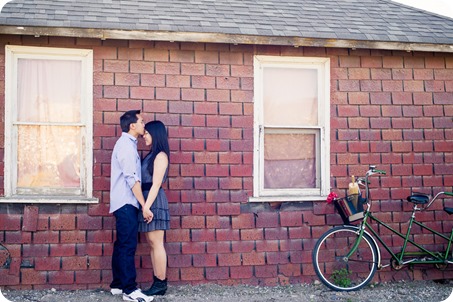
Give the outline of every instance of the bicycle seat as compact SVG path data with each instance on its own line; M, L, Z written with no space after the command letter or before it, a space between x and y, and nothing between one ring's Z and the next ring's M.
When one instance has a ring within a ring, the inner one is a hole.
M407 201L411 202L415 204L425 204L429 202L429 195L424 194L420 193L418 193L407 197Z
M449 214L453 214L453 208L449 207L444 207L444 211L448 213Z

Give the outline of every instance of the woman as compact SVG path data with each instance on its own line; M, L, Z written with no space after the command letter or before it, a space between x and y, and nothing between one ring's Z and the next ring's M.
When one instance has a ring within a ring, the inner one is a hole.
M167 199L164 191L161 186L167 178L170 154L167 134L164 123L158 121L153 121L146 124L144 138L147 146L151 146L151 150L142 161L142 189L146 201L143 211L150 209L154 217L149 220L144 219L141 210L139 216L139 232L144 232L150 247L150 253L154 276L154 281L152 285L149 289L142 291L146 295L164 295L167 289L166 269L167 265L167 257L164 245L164 232L170 228L170 219Z

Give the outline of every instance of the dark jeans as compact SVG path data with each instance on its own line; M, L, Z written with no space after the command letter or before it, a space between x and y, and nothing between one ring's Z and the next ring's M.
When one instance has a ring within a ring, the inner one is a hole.
M137 217L138 213L138 209L131 205L125 205L113 213L116 219L116 240L114 244L112 259L112 268L113 280L109 287L122 289L124 293L129 294L137 289L135 261L135 253L137 248L138 238L138 221Z

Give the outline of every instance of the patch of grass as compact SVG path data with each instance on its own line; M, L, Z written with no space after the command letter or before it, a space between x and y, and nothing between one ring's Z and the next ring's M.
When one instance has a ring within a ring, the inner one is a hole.
M341 268L343 269L333 271L332 276L331 276L335 285L342 287L347 287L351 285L351 280L349 277L350 272L345 268Z

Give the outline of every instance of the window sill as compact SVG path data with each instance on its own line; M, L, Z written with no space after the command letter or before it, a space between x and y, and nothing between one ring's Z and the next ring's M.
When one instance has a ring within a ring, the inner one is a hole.
M248 201L252 203L255 202L294 202L315 201L325 201L327 197L328 196L268 196L264 197L249 197Z
M99 199L97 198L71 197L73 196L64 197L66 196L13 196L11 197L0 197L0 203L20 203L43 204L94 204L99 203Z

